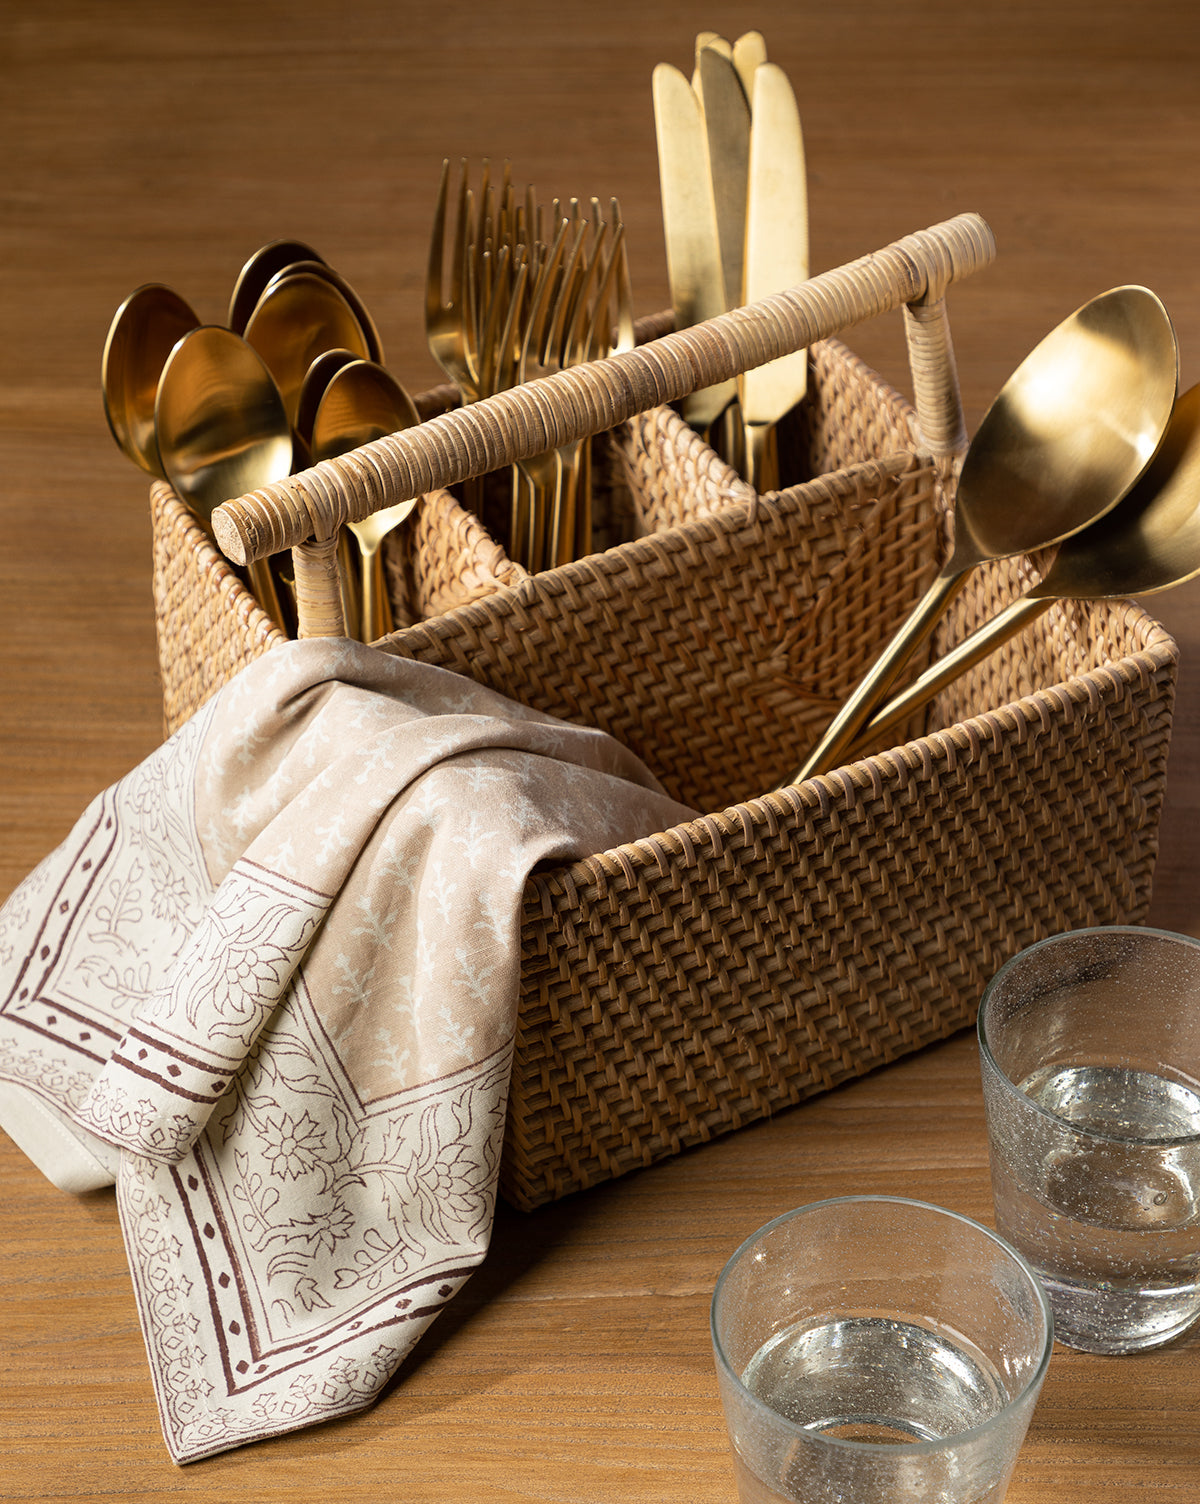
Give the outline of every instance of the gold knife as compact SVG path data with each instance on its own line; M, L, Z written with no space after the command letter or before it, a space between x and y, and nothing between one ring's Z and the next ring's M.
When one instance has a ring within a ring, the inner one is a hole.
M749 165L751 106L735 63L733 48L722 39L699 50L695 86L701 98L706 127L727 307L738 307L743 301L745 236ZM745 468L743 426L737 402L732 400L709 435L710 445L740 474Z
M715 31L701 31L696 35L694 53L694 67L692 82L694 90L700 95L700 72L701 56L704 49L712 47L722 51L732 58L733 44Z
M754 74L758 66L768 60L765 41L761 33L757 31L750 31L737 38L732 47L732 58L740 77L748 99L752 99Z
M743 267L748 189L751 112L750 104L731 54L714 45L701 50L698 70L700 95L705 122L727 307L741 306L743 291Z
M809 273L808 220L806 173L800 115L788 78L779 66L768 62L755 67L751 114L749 183L743 297L747 304L807 281ZM777 488L779 481L773 426L803 397L806 389L807 351L798 351L744 374L738 381L746 448L747 478L760 492Z
M652 81L667 268L677 329L681 329L723 313L727 310L717 219L704 114L701 102L688 78L672 64L660 63L654 69ZM731 380L684 398L683 418L700 432L706 431L736 395L737 381Z

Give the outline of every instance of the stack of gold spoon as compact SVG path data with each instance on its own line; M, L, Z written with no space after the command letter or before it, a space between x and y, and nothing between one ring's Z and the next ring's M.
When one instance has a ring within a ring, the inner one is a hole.
M266 245L246 262L234 285L227 325L203 324L186 300L162 284L146 284L124 301L111 323L102 358L102 388L106 417L118 445L139 468L168 482L208 530L212 510L224 501L280 479L311 460L310 448L298 425L301 394L310 368L334 352L382 371L383 348L375 323L349 284L305 242L281 240ZM259 603L282 630L289 630L292 614L284 610L275 579L287 577L262 560L249 568L249 584ZM378 543L373 558L363 553L362 569L378 582ZM370 629L355 610L347 626L357 636ZM385 604L373 606L374 621L387 620ZM397 428L408 424L410 401Z

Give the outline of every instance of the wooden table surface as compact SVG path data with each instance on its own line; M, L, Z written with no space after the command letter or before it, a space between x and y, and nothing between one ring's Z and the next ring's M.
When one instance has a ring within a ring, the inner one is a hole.
M814 270L831 267L965 209L982 213L998 235L997 265L953 292L951 312L970 427L1025 352L1075 306L1116 283L1142 282L1162 295L1178 326L1183 389L1200 378L1200 35L1192 0L1015 0L989 7L943 1L713 4L704 12L618 0L515 0L484 8L457 0L164 4L159 0L5 0L0 6L0 644L0 897L64 836L88 800L151 751L160 735L145 483L110 440L99 401L98 366L108 319L136 284L165 280L219 322L237 269L257 246L285 234L310 241L350 279L376 314L394 372L418 390L435 379L420 321L427 230L443 156L507 158L544 195L619 196L628 228L639 312L667 305L649 75L658 60L688 66L695 29L761 29L800 97L809 163ZM501 1210L487 1262L429 1334L399 1381L368 1414L176 1469L162 1444L111 1191L75 1198L54 1190L0 1134L0 1498L252 1500L731 1501L734 1486L709 1352L707 1302L720 1265L745 1234L783 1209L827 1195L879 1191L922 1197L991 1220L985 1137L973 1041L962 1035L775 1120L527 1217ZM1093 1504L1142 1490L1164 1504L1200 1499L1200 1338L1146 1356L1103 1360L1058 1348L1008 1497L1012 1504ZM1200 584L1154 603L1182 646L1182 669L1152 922L1200 935ZM857 331L853 347L906 390L898 315Z

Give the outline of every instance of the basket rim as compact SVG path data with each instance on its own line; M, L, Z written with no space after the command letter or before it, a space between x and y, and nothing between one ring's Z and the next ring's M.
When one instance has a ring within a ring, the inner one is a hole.
M1044 732L1075 710L1095 709L1126 687L1141 687L1158 674L1176 671L1180 654L1174 637L1135 600L1095 603L1097 607L1116 611L1127 634L1142 636L1141 644L1115 659L954 723L793 784L714 811L701 813L695 819L573 861L541 868L530 875L525 906L541 905L554 896L599 891L615 878L634 885L638 875L652 868L663 874L680 855L690 864L697 848L720 853L731 841L748 845L764 830L771 838L813 817L823 820L852 811L865 797L878 797L908 781L932 781L939 773L978 759L982 751L1009 736L1018 740Z

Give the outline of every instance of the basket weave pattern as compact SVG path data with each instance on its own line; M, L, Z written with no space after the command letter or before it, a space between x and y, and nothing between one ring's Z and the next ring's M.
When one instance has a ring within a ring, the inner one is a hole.
M150 492L153 547L153 579L159 664L164 697L164 724L167 735L174 732L219 689L249 663L285 640L270 618L264 613L192 514L167 483L155 481Z
M1010 704L1000 683L993 686L1000 709L855 766L851 772L789 788L533 880L526 898L520 1020L501 1183L506 1199L527 1208L662 1158L819 1092L970 1024L987 977L1015 950L1061 928L1142 920L1149 898L1163 788L1175 666L1174 645L1144 614L1128 607L1110 624L1124 636L1127 654L1104 670Z
M1169 635L1132 604L1059 606L940 695L906 734L916 739L780 793L765 793L798 761L937 569L948 531L939 469L917 457L913 412L833 338L812 347L810 393L790 437L814 478L771 497L757 497L666 407L635 417L613 437L614 510L637 536L602 554L530 578L447 492L428 497L392 541L388 564L398 622L387 650L447 666L539 708L610 731L643 757L673 795L705 814L681 827L532 876L524 903L519 1017L501 1187L508 1201L526 1209L660 1159L858 1075L970 1023L986 977L1015 949L1069 925L1139 921L1149 902L1169 735L1177 652ZM240 666L279 640L167 487L155 487L156 585L168 723L178 723ZM1038 559L978 569L937 633L936 650L989 617L1037 574Z
M661 522L677 504L690 520L397 634L388 648L470 674L539 708L604 727L640 752L674 796L708 813L693 823L531 878L524 910L519 1022L501 1186L508 1201L527 1209L664 1157L838 1084L970 1024L987 977L1016 949L1066 926L1141 920L1150 899L1177 659L1171 637L1133 604L1057 607L937 698L909 743L798 787L761 795L810 743L933 573L944 547L944 518L933 471L910 454L864 461L766 499L754 496L670 412L630 423L625 452L635 502ZM980 568L939 632L940 646L993 614L1037 574L1037 559ZM857 442L859 452L908 433L905 404L891 394L900 427Z

